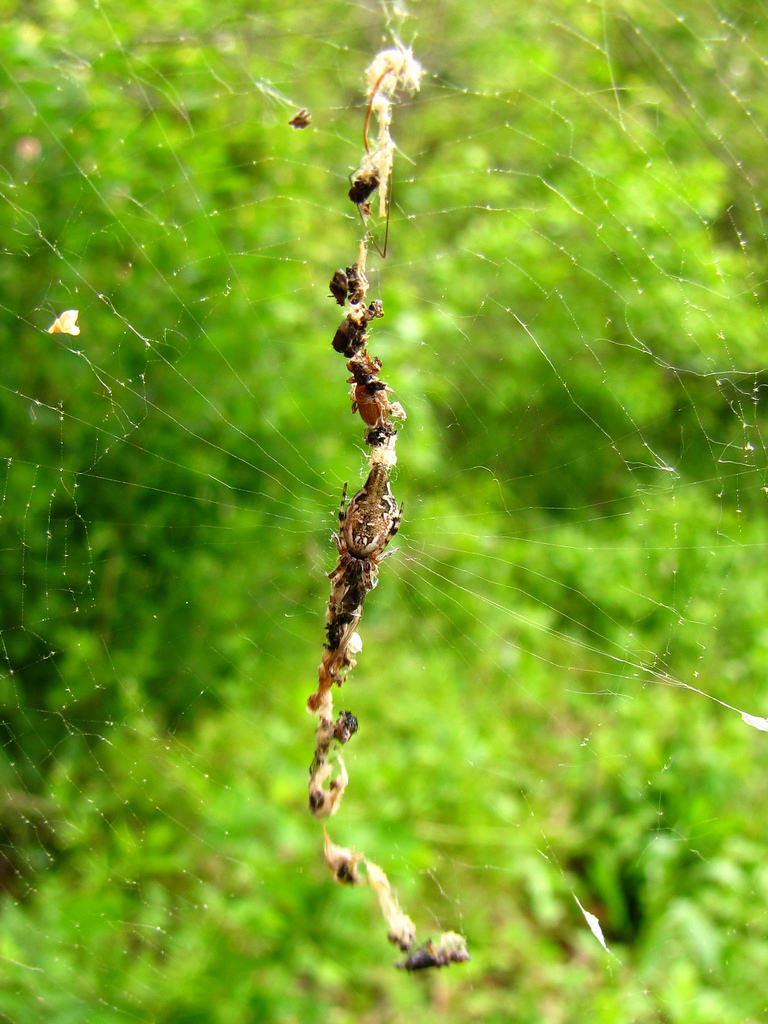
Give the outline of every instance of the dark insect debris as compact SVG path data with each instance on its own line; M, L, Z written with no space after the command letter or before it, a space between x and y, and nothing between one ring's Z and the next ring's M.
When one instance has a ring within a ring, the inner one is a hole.
M371 213L368 201L373 193L380 186L380 181L378 173L372 169L361 171L353 181L348 193L350 200L361 209L361 212L367 215Z
M296 129L303 129L309 126L312 120L312 117L309 111L303 108L289 121L289 125Z
M335 725L334 732L334 737L339 743L343 744L347 743L358 730L358 721L355 715L349 711L343 711L339 716Z
M431 940L413 950L404 961L396 963L397 968L409 971L415 971L435 967L447 966L453 962L467 962L470 958L464 939L454 933L446 933L436 947Z

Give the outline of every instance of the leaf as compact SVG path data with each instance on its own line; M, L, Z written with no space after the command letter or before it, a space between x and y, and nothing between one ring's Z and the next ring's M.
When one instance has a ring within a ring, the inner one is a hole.
M607 946L603 935L599 920L596 916L587 911L582 905L577 896L573 894L576 901L590 929L601 945L612 957L613 955Z
M54 322L48 330L48 334L55 333L64 333L70 335L76 336L80 334L80 329L77 323L79 312L78 310L65 310Z
M764 717L754 716L742 711L741 716L745 723L761 731L768 732L768 719Z

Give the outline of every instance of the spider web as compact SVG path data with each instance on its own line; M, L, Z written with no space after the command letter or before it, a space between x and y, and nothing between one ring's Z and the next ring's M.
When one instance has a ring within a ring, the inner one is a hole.
M382 863L422 935L452 928L467 935L473 961L420 984L398 972L368 892L334 888L322 863L320 834L304 808L313 723L303 711L320 658L335 514L345 480L353 493L364 470L360 423L349 415L343 364L329 346L341 315L326 294L332 271L353 261L362 227L345 195L362 150L362 71L400 23L398 5L334 2L318 5L73 4L60 0L2 22L2 283L2 673L0 1013L9 1021L409 1020L416 1009L425 1020L746 1021L765 1014L766 914L766 605L765 286L768 251L763 213L768 22L761 4L660 4L414 5L401 31L429 72L418 96L394 109L395 173L388 259L370 258L371 293L385 304L370 343L406 412L393 491L406 507L397 547L365 609L359 665L336 700L362 722L347 752L351 783L331 833ZM81 335L48 334L55 317L77 308ZM302 107L313 115L307 130L287 126Z

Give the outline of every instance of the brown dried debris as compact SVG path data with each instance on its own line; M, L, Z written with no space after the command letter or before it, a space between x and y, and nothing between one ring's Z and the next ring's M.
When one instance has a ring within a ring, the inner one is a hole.
M411 952L404 961L396 963L396 967L410 972L427 968L447 966L453 962L465 962L470 960L466 942L462 936L454 932L447 932L440 936L437 945L429 940Z
M312 114L305 108L303 108L295 114L293 118L288 121L289 125L296 129L305 129L312 123Z

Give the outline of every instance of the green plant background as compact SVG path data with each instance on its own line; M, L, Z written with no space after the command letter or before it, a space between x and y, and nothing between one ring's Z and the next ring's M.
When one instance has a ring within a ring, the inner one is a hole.
M15 1022L507 1022L671 1022L731 1024L765 1019L768 966L768 738L681 681L739 710L767 714L768 628L765 414L767 253L765 223L768 21L761 3L414 2L404 33L429 71L420 95L395 110L396 177L388 259L371 258L372 293L385 301L371 344L406 411L394 491L407 507L398 545L366 607L360 663L338 699L362 724L347 753L351 782L331 834L383 864L423 939L451 927L467 935L472 962L422 978L399 973L371 892L334 887L322 860L320 831L304 807L314 725L304 710L321 651L333 522L342 484L363 474L360 422L349 415L343 363L329 347L340 313L326 295L332 270L353 260L361 228L345 195L361 150L362 72L382 42L386 18L377 3L28 1L5 10L0 28L0 429L3 704L0 768L0 1017ZM80 337L46 333L63 308L80 309ZM573 896L600 919L613 959L591 935ZM314 115L305 132L286 126L301 105Z

